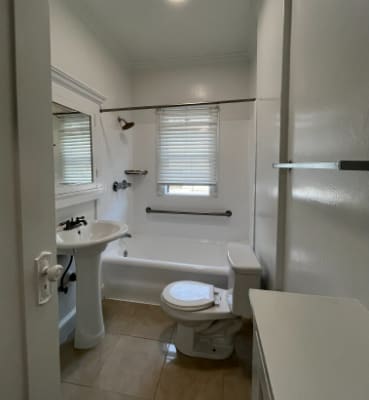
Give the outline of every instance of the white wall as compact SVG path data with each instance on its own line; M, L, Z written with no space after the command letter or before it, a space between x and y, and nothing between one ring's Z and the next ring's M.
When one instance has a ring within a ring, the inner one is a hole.
M103 106L109 107L131 105L131 87L130 76L107 46L99 40L88 26L84 24L68 1L56 0L49 0L50 8L51 54L51 61L53 65L74 78L79 80L101 93L108 98ZM57 222L79 215L84 215L89 219L98 218L114 219L127 222L127 212L129 201L129 191L114 193L111 188L113 181L124 179L124 171L131 163L131 135L123 134L117 122L117 114L97 114L96 116L96 142L98 157L97 161L99 182L104 184L106 191L97 204L90 202L57 211ZM60 317L62 318L75 306L75 284L71 283L68 295L60 294L59 299ZM62 257L61 261L65 264L67 260Z
M24 399L26 395L25 390L26 381L25 374L25 365L26 359L25 355L23 313L21 304L22 298L20 271L18 253L19 233L17 229L18 220L16 207L17 203L15 182L17 182L15 152L16 130L15 124L14 85L12 37L12 12L11 1L1 1L0 6L0 47L2 51L2 57L0 57L0 91L2 95L0 99L0 117L1 123L0 146L0 178L3 188L0 198L0 250L2 259L0 269L0 291L1 295L0 308L0 317L3 322L0 337L0 360L1 364L0 385L0 397L17 400Z
M272 163L278 162L280 151L281 129L281 99L282 75L283 30L284 18L283 12L284 0L260 0L258 6L257 51L257 152L256 185L255 230L255 248L256 254L264 270L264 283L266 287L273 289L277 288L277 241L278 219L279 180L278 170L272 168Z
M344 0L294 0L293 8L291 78L290 143L290 158L296 161L325 161L343 159L369 160L369 53L368 49L369 31L369 3L365 0L355 0L348 2ZM356 297L369 307L369 172L293 171L290 175L287 210L287 232L285 289L293 291Z
M150 173L145 177L133 178L133 231L227 240L249 240L253 169L254 135L253 106L247 104L221 105L220 130L220 168L218 194L218 198L195 198L158 196L156 186L156 157L155 142L157 130L155 111L134 112L136 127L133 133L133 167L147 169ZM133 103L139 105L191 102L221 99L228 99L250 97L254 95L249 77L249 66L247 61L243 60L233 63L223 61L210 65L199 65L185 66L169 65L165 67L144 68L136 71L133 77ZM216 217L172 216L154 215L147 215L144 210L147 206L159 208L205 210L211 209L220 210L232 210L233 214L232 218Z
M111 107L131 104L131 93L130 76L117 59L109 50L79 18L75 11L69 8L68 2L60 0L49 0L50 5L51 55L52 64L71 76L85 83L90 87L108 97L104 106ZM113 193L110 189L114 180L123 178L123 171L130 163L130 136L122 133L116 119L117 114L103 114L97 116L97 128L99 139L99 177L106 184L107 192L99 202L99 217L122 220L126 220L127 198L127 193Z

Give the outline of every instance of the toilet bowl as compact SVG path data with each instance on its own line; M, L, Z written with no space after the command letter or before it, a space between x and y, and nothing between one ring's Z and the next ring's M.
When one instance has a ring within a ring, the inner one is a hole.
M230 356L234 349L234 338L242 325L242 318L251 318L251 311L248 296L248 289L260 287L261 268L255 256L248 245L237 243L228 243L228 260L230 265L229 284L229 289L218 288L208 283L193 281L177 281L166 286L161 295L161 307L170 317L177 321L177 326L174 341L176 348L181 352L189 356L213 359L224 359Z

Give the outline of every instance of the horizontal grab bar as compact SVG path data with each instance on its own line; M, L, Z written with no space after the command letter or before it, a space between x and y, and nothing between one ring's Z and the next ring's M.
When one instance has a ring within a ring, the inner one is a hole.
M357 160L340 160L335 162L296 162L280 163L276 163L272 164L273 168L284 169L318 169L335 170L358 171L369 171L369 161Z
M164 214L168 214L189 215L193 215L214 216L220 216L231 217L232 215L232 211L228 210L223 212L200 212L188 211L168 210L160 210L152 209L151 207L147 207L146 209L146 213L151 214L149 213Z

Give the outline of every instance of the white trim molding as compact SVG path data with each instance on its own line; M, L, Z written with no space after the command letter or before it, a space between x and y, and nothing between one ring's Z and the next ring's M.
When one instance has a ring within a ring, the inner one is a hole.
M57 185L55 192L56 208L57 210L79 204L96 200L103 195L105 189L101 182L97 179L96 172L99 168L98 162L99 158L96 150L96 117L99 113L102 104L107 98L96 90L91 88L86 84L76 79L54 66L51 67L52 87L52 100L67 107L80 111L80 112L90 116L92 121L91 128L93 148L93 168L94 174L93 183L81 185Z
M96 90L91 88L86 84L74 78L68 74L58 68L54 66L51 66L51 74L52 82L56 83L67 89L71 90L76 93L92 101L100 106L108 98Z
M62 193L56 193L56 210L59 210L68 207L87 202L96 200L104 194L105 190L102 184L92 184L90 185L84 185L89 187L78 190L78 188L74 188L74 190L68 192Z
M161 59L157 58L139 61L133 61L127 64L133 71L138 70L145 69L150 70L152 69L170 66L171 67L176 67L183 66L188 67L206 65L220 64L229 63L233 64L236 63L248 63L251 58L250 54L247 52L231 52L233 53L221 54L217 55L211 54L207 54L199 56L187 57L169 57Z

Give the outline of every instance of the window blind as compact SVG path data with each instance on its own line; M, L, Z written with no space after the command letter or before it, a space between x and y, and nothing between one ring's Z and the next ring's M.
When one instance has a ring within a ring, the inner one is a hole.
M159 110L159 135L157 143L158 165L158 184L163 185L217 185L217 179L218 126L219 114L219 108L216 106L196 106L192 107L182 107Z
M58 146L58 154L60 171L59 175L61 184L84 184L93 182L92 163L92 144L90 120L89 116L81 114L67 115L60 117L60 126L58 130L58 137L59 141Z

